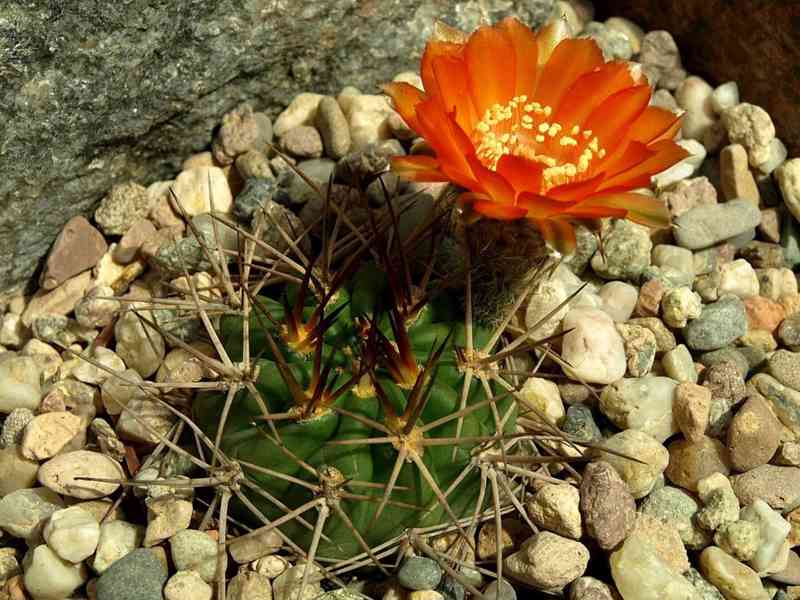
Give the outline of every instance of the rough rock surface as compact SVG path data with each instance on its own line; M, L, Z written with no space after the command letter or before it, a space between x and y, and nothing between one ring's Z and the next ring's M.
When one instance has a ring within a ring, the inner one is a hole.
M247 99L274 118L297 92L309 89L331 94L350 84L369 94L400 70L415 68L436 17L466 29L473 29L480 19L479 1L396 0L353 2L330 0L300 4L284 0L225 0L203 4L178 0L142 0L130 3L96 0L78 2L36 0L0 4L0 122L5 123L0 142L0 291L26 284L65 221L78 214L88 215L113 184L133 179L144 185L173 176L183 158L208 145L218 117ZM492 0L485 3L493 21L513 12L532 25L539 25L551 14L555 1Z

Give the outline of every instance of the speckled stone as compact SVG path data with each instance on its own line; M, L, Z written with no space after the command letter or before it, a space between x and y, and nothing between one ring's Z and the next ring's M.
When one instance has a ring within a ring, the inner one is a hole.
M742 505L750 504L758 498L764 499L772 508L780 511L797 505L800 500L800 467L778 466L767 464L758 467L740 475L733 477L733 484L734 490Z
M699 317L691 321L683 330L687 345L694 350L715 350L727 345L747 333L747 318L744 304L737 296L724 296L716 302L704 306Z
M781 441L781 424L771 410L767 402L759 396L752 396L739 409L734 416L728 429L727 442L731 464L734 469L741 472L747 471L766 463L772 458Z
M725 446L716 439L705 437L697 441L679 439L669 444L669 465L665 472L667 479L678 486L691 491L696 490L698 481L713 473L723 473L727 475L730 471L728 452Z
M162 600L161 590L167 579L167 570L165 566L152 549L136 549L111 565L101 576L97 582L97 600Z
M442 577L442 570L436 562L426 557L410 557L404 561L398 572L398 582L404 587L411 590L432 590L437 587Z
M707 532L698 527L696 521L696 515L700 509L698 501L687 492L679 488L667 485L652 492L641 504L640 511L669 523L676 529L686 547L693 550L702 549L710 543L710 537Z

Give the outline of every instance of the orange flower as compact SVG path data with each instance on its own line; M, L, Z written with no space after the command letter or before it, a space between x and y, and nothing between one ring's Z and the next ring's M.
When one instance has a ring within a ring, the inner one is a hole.
M407 125L423 137L436 154L395 157L391 164L396 173L414 181L449 181L469 190L461 195L460 202L479 215L496 219L528 218L538 226L546 240L559 251L567 254L575 248L575 234L570 221L603 217L625 217L639 223L657 227L669 225L669 213L658 199L630 191L650 184L651 176L673 165L688 154L672 140L680 127L680 118L669 111L649 105L652 90L638 67L622 61L605 62L601 50L592 39L567 39L565 24L558 21L535 33L515 18L506 18L497 27L483 26L470 35L440 24L426 48L420 65L424 92L405 82L392 82L383 87Z

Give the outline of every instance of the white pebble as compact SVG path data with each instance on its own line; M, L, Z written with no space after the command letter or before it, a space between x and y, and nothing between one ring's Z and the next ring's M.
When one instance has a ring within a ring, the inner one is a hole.
M800 221L800 158L793 158L784 162L781 166L776 169L775 174L784 202L794 218Z
M622 281L612 281L603 285L600 289L598 293L602 303L602 310L608 314L615 322L622 323L628 320L632 314L638 299L638 292L637 288L630 284Z
M689 320L697 319L700 315L702 310L702 300L700 296L685 285L677 288L667 291L662 299L661 305L662 317L664 321L669 327L676 328L681 328L686 326Z
M51 514L64 506L62 499L48 488L37 488L21 489L6 495L0 501L0 527L12 536L25 539L30 539L40 536L45 521Z
M780 556L783 547L791 530L791 524L761 499L756 499L753 503L743 508L740 513L740 519L758 524L761 535L761 544L753 557L749 562L753 569L761 574L772 573L783 570L787 565L776 563Z
M610 561L613 581L625 600L697 600L699 595L688 581L680 574L675 572L641 536L636 535L628 538L620 548L611 554Z
M208 167L197 167L183 171L176 177L173 189L178 204L188 216L194 216L211 212L228 213L233 206L233 199L229 184L222 169L218 167L212 166ZM180 214L180 208L177 212Z
M527 417L533 421L540 421L544 419L550 424L560 426L565 416L565 411L558 387L555 383L547 379L536 377L530 377L524 384L519 393L519 398L527 408L532 410Z
M50 547L60 558L73 563L79 563L93 554L97 548L100 532L100 527L93 515L77 505L54 512L44 529L44 539Z
M99 537L95 556L91 564L94 571L101 574L116 561L125 556L141 545L144 538L144 528L139 525L119 520L103 523L100 527Z
M31 357L8 352L0 355L0 413L9 413L16 408L27 408L34 411L38 406L41 398L41 389L40 382L41 370L36 361Z
M273 125L273 132L276 137L280 137L292 128L303 125L312 125L316 116L317 108L324 95L311 93L300 93L292 100L287 108L278 115Z
M705 80L696 76L688 76L675 92L675 97L679 106L687 111L683 116L682 125L682 131L683 137L698 140L702 140L706 132L714 125L716 118L711 101L713 89Z
M727 294L732 294L742 298L759 295L759 280L757 275L751 264L746 259L738 259L724 264L719 267L720 275L720 282L718 288L720 296Z
M51 600L67 598L78 588L86 582L88 578L87 570L83 564L73 564L60 558L53 550L46 545L41 545L28 552L23 563L25 588L35 600Z
M40 483L55 492L60 494L82 499L95 499L109 495L115 491L120 485L114 481L125 481L125 476L120 464L108 457L97 452L85 450L78 450L56 456L41 466L38 475ZM79 478L89 478L108 479L113 482L90 481Z
M568 312L563 322L563 329L567 331L562 340L562 357L570 366L564 369L570 377L590 383L613 383L624 376L627 366L624 343L610 316L601 310L589 308L574 308Z
M726 110L740 103L738 85L734 80L720 85L715 88L712 95L711 102L713 108L717 114L721 114Z
M115 335L117 343L116 352L126 365L135 370L143 377L148 377L157 371L165 355L165 344L164 339L158 331L143 321L136 313L131 311L125 313L118 321L115 326Z
M21 445L22 454L27 458L35 460L45 460L54 456L64 449L85 427L83 419L73 413L64 411L45 413L35 416L31 422L27 425L22 438Z

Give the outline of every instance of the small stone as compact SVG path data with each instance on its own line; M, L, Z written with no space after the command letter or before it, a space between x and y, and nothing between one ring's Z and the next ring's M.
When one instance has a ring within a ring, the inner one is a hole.
M650 257L652 246L649 236L649 231L644 227L625 220L620 219L615 221L604 234L604 254L596 253L591 261L592 269L600 276L607 279L630 279L635 280L650 263Z
M279 137L285 134L289 130L295 127L303 125L309 125L313 123L320 103L324 96L319 94L307 93L301 93L294 97L289 105L275 120L273 126L274 135Z
M689 76L680 84L675 93L675 97L679 106L686 110L682 122L682 131L683 137L701 140L706 132L712 127L716 120L716 116L711 103L713 88L702 78L695 76Z
M101 230L107 235L123 235L133 224L138 218L146 218L151 208L152 200L145 187L133 182L129 182L121 184L114 185L108 195L103 198L95 212L94 217Z
M780 556L788 535L791 529L791 525L766 503L762 499L757 499L751 504L743 508L741 512L741 520L753 523L759 527L761 542L750 562L750 566L759 573L776 572L785 568L785 555L781 561Z
M721 297L717 302L704 306L699 317L689 322L683 331L687 345L694 350L715 350L731 343L747 333L747 319L744 305L738 297L731 295Z
M678 245L694 250L708 247L741 234L756 227L760 222L761 214L757 207L747 200L737 199L722 204L696 207L682 214L676 221L675 237Z
M642 39L639 59L650 79L650 84L654 87L665 74L681 66L680 54L677 45L669 32L660 30L647 32Z
M517 600L517 593L513 586L504 579L498 580L493 580L483 589L483 595L489 600Z
M323 142L319 132L313 126L298 126L289 130L281 137L280 142L282 149L292 156L299 158L318 158L322 156L323 148Z
M99 574L103 573L114 563L132 552L141 545L144 538L144 527L121 520L110 521L100 524L100 529L96 552L91 564L94 571Z
M215 581L218 553L217 542L206 533L198 530L186 529L178 532L170 538L171 557L178 571L192 570L197 572L204 581L211 582Z
M100 532L100 526L93 516L78 505L57 511L53 513L44 529L44 539L50 547L61 559L74 563L79 563L93 554L97 548Z
M613 320L603 311L590 308L574 308L567 313L562 324L563 329L568 332L562 337L562 358L572 367L566 368L567 374L576 379L591 383L611 383L623 377L627 367L627 363L623 340L614 326Z
M119 415L130 402L135 399L142 400L146 399L148 395L146 391L139 385L144 381L138 372L132 369L128 369L116 376L108 378L101 386L101 397L102 403L107 413L111 415Z
M518 397L530 412L529 418L535 421L544 419L548 424L560 426L565 416L565 410L557 385L550 380L531 376L525 383L519 391Z
M760 194L754 178L749 168L747 153L746 149L741 144L732 144L722 149L720 156L720 176L722 190L726 200L745 199L757 207L760 200Z
M791 388L796 391L800 390L800 353L782 349L773 353L768 360L768 368L771 375L782 384Z
M273 134L271 120L263 113L255 113L249 103L243 103L223 116L221 126L213 145L214 157L222 164L229 164L238 156L250 150L259 151L265 149L265 144L272 140Z
M631 317L638 298L638 292L637 288L629 284L619 281L612 281L603 285L600 289L598 294L602 302L602 308L606 312L618 323L623 323Z
M665 372L672 379L682 383L696 383L698 375L691 354L685 345L680 344L663 355L661 362Z
M275 177L273 173L268 159L264 153L257 150L250 150L238 156L235 160L235 164L236 170L245 181L245 185L249 179L261 179L274 181Z
M586 25L582 34L587 35L592 39L595 40L601 49L606 60L630 60L633 54L633 48L628 36L624 33L615 29L610 28L601 23L592 21Z
M48 407L49 412L66 410L83 418L87 421L94 417L96 413L97 389L73 379L64 379L52 385L43 399L41 409L45 408L46 403L53 405Z
M672 407L676 382L668 378L649 376L638 378L625 378L605 388L600 396L599 409L616 425L622 429L635 429L647 433L659 441L664 441L678 430L673 420Z
M38 415L27 425L21 443L21 449L22 455L31 460L46 460L56 455L70 443L85 427L81 418L69 412L51 412Z
M714 473L722 473L726 475L730 472L728 452L724 445L714 438L704 437L696 441L683 439L672 442L668 445L669 457L669 465L666 469L665 474L668 480L677 485L691 491L696 490L698 481Z
M615 590L610 586L594 577L582 576L574 581L570 587L569 600L617 600L618 596Z
M268 528L264 529L258 529L229 541L228 549L232 557L237 563L242 564L250 562L274 553L279 550L283 543L281 536L274 528Z
M630 536L620 548L610 555L611 573L615 584L621 595L627 600L698 600L699 597L690 583L668 565L642 536Z
M781 304L763 296L752 296L743 300L747 314L748 326L748 330L762 330L771 334L775 332L785 317L785 310Z
M26 425L34 418L33 412L27 408L17 408L9 412L3 421L2 430L2 434L0 434L0 447L5 448L17 445L21 442ZM0 493L0 497L6 494Z
M627 374L632 377L642 377L648 374L653 366L657 349L655 336L649 329L636 325L619 323L616 328L624 340L627 365Z
M712 106L717 114L721 114L726 110L740 104L738 84L734 81L729 81L716 87L712 95Z
M700 556L700 569L703 575L716 587L721 591L727 600L770 600L756 572L727 554L718 547L712 546L704 550Z
M490 560L496 558L498 545L497 540L497 530L494 522L487 522L482 525L478 532L476 548L476 555L479 560ZM501 522L500 541L499 545L501 554L505 555L514 550L518 544L516 539L519 535L520 526L520 522L512 519L506 519Z
M115 294L113 289L108 286L97 286L89 290L86 296L80 299L75 306L75 318L80 326L88 328L104 327L110 324L120 308L120 302L114 298Z
M10 445L0 450L0 498L17 490L31 487L36 484L39 465L36 461L31 460L23 456L18 446L14 445Z
M125 265L133 261L136 257L139 250L145 242L154 236L156 232L156 228L150 220L143 218L133 223L123 236L120 241L114 248L113 257L115 262Z
M317 597L322 591L320 585L321 575L318 567L312 565L308 570L309 571L308 582L301 594L301 585L306 569L306 565L303 561L288 569L273 581L273 594L274 600L311 600Z
M769 575L770 579L776 582L787 584L793 586L800 586L800 555L795 551L790 551L788 554L787 566L783 570Z
M10 349L19 349L26 341L30 337L30 333L28 329L22 321L21 316L10 313L5 313L0 320L0 344Z
M273 196L274 200L284 205L302 205L319 198L318 194L305 180L292 170L288 170L277 178L278 188ZM328 184L331 175L336 167L336 162L326 158L303 160L296 167L305 177L312 181L318 186L322 186Z
M660 312L660 303L667 289L663 282L659 279L651 279L643 284L640 288L636 306L634 312L637 316L646 317L657 317Z
M174 496L168 495L151 500L147 502L148 514L148 523L143 543L145 547L153 546L183 530L188 528L192 514L192 503Z
M787 268L768 268L766 269L758 269L756 272L759 279L760 291L760 295L764 296L773 300L779 301L785 296L791 296L797 293L797 280L793 272Z
M116 323L114 330L117 343L116 348L117 353L127 366L135 370L143 377L148 377L157 371L165 355L165 342L160 332L145 322L146 317L130 311L123 314Z
M260 210L262 206L266 207L271 201L273 195L277 187L277 180L253 177L246 180L244 187L236 197L234 203L233 212L236 217L243 221L250 221L258 210Z
M106 251L108 246L102 234L87 221L85 217L79 215L72 218L64 226L57 237L48 255L41 279L41 284L44 289L51 290L70 278L84 271L93 267Z
M739 510L740 506L729 479L722 473L716 472L702 479L697 482L697 492L704 506L696 515L696 519L699 525L709 531L713 531L726 524L736 521L739 517Z
M704 437L709 421L709 413L712 400L712 394L708 388L689 382L685 382L678 385L675 389L674 399L672 410L677 426L687 439L691 441L699 441Z
M183 171L177 176L173 185L174 196L173 200L177 203L177 210L180 215L184 213L190 217L214 211L222 213L229 213L233 203L233 199L230 187L222 169L210 165L210 167L198 167Z
M628 429L612 436L605 441L604 448L613 452L600 451L600 458L614 467L628 487L634 498L639 499L650 493L669 463L669 454L666 448L650 435L635 429ZM640 461L628 460L627 456L636 456Z
M673 218L677 218L691 209L699 206L716 205L718 201L716 188L706 177L702 176L681 180L659 192L659 197L668 207Z
M774 378L764 373L759 373L750 380L769 403L770 407L780 421L796 435L800 434L800 393L780 383Z
M26 408L33 411L38 407L41 396L40 376L41 369L32 357L19 355L9 352L0 355L0 413L9 413L18 408Z
M736 404L744 398L747 392L744 380L740 370L734 362L727 361L719 361L708 367L704 373L704 380L703 385L709 388L712 393L712 397L716 399L723 398L730 400L732 404Z
M78 450L58 455L43 464L39 470L38 477L41 484L57 493L81 499L92 499L99 498L112 494L121 484L99 481L91 481L80 478L88 478L109 479L113 481L125 481L125 473L117 462L104 455L97 452L85 450Z
M100 577L97 581L97 600L162 600L162 589L168 577L166 565L161 561L155 551L148 549L137 549L123 557L110 566Z
M677 531L686 547L692 550L699 550L710 544L710 539L708 533L699 527L696 521L696 516L700 508L698 501L691 495L682 489L667 485L652 492L643 502L640 508L641 513L655 517L669 524Z
M165 600L211 600L213 593L212 589L195 571L179 571L170 577L165 586L163 591Z
M577 489L571 485L561 484L547 484L538 490L534 496L526 505L527 512L533 522L541 528L572 539L579 539L581 535L581 514L579 508L580 495Z
M361 150L373 143L389 139L391 135L391 129L388 125L387 118L394 113L386 96L363 94L359 96L354 96L348 106L343 107L344 113L348 120L353 150Z
M583 544L545 531L536 534L523 544L519 551L505 558L504 564L510 575L535 588L546 590L557 590L564 587L585 573L589 558L589 551Z
M140 398L132 398L125 407L116 425L116 433L122 439L133 442L148 444L156 444L163 440L169 433L177 419L176 415L164 404L155 400Z
M636 507L634 499L626 484L612 465L605 462L592 462L585 468L580 490L580 510L584 520L586 534L598 541L599 546L605 550L612 549L625 539L632 529L635 521Z
M743 298L750 296L756 296L759 292L759 281L755 271L752 266L747 260L742 259L738 259L728 263L724 264L719 267L720 275L720 281L718 289L720 295L731 294Z
M45 522L50 515L64 506L61 498L50 490L45 488L18 489L0 499L0 527L13 537L22 538L26 540L40 538Z
M637 536L642 538L651 549L658 554L662 561L676 573L684 573L690 565L686 550L678 531L670 524L655 517L641 513L637 513L634 527L629 537Z
M680 328L685 327L690 320L696 319L701 315L702 309L702 300L698 294L687 287L681 286L668 291L664 294L661 305L662 318L667 325L673 328Z
M747 505L760 498L767 502L771 507L779 511L796 506L800 500L800 468L766 464L732 478L735 493L742 505Z
M740 520L720 526L716 532L714 538L715 544L728 554L740 561L745 562L749 561L755 554L761 542L761 536L759 527L754 523L744 520Z
M769 242L777 244L781 242L781 234L780 236L782 214L777 208L765 208L761 210L761 222L757 229L761 236Z
M322 138L326 155L334 159L339 159L349 152L351 142L350 132L347 120L337 101L330 97L325 97L320 100L315 120L315 124Z
M92 278L90 271L86 271L69 279L51 291L41 290L34 294L21 316L23 324L30 328L38 317L49 315L65 316L72 312L91 284Z
M683 159L671 167L653 176L652 180L657 190L659 190L691 177L695 174L702 165L707 155L707 152L703 144L693 139L682 139L675 142L680 146L687 151L688 155Z
M786 317L778 329L778 335L781 341L787 346L791 348L800 348L800 315L796 314L793 314Z
M88 575L84 564L73 564L61 558L50 548L46 545L41 545L29 551L23 563L25 573L24 577L25 589L33 598L40 599L66 598L87 581Z
M272 586L269 578L262 574L256 572L242 571L235 576L229 581L226 592L227 596L230 600L272 600Z
M436 562L426 557L410 557L404 561L397 574L398 582L404 587L410 590L433 590L438 586L442 576L442 570Z
M536 327L537 336L547 337L555 333L564 317L570 309L569 305L566 301L569 296L565 282L554 277L543 281L537 286L528 303L525 314L525 326L529 329Z
M591 409L582 405L578 404L567 407L566 416L561 427L562 431L581 441L588 442L599 442L602 438L602 434L593 417Z
M767 402L759 396L751 396L742 406L733 418L728 429L727 442L732 467L739 472L747 471L766 463L771 459L780 444L781 430L781 424L772 412Z

